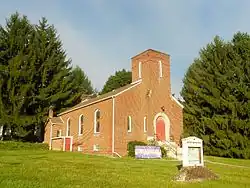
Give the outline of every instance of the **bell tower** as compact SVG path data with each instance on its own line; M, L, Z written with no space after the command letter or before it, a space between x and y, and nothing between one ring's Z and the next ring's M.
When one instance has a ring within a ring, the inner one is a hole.
M169 93L170 91L170 56L167 54L157 51L150 49L147 50L131 58L132 60L132 68L131 66L132 74L132 82L134 82L141 79L143 83L144 83L150 87L153 86L153 87L160 84L162 88L163 86L169 88Z

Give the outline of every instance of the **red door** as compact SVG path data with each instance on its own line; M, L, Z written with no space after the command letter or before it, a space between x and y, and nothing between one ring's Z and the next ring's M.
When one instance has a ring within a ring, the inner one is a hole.
M162 117L158 117L156 121L156 139L159 141L165 141L166 137L165 132L165 123Z
M65 151L70 151L71 139L72 138L65 138Z

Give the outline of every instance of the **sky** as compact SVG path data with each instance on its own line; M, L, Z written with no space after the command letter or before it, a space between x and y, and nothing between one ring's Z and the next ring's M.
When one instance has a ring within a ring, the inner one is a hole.
M4 26L6 18L17 11L21 14L26 15L32 23L37 23L42 17L46 17L51 25L52 23L57 30L61 40L69 58L71 58L74 66L78 65L82 68L92 82L94 88L101 89L109 76L124 68L130 70L131 62L130 58L147 49L154 49L169 54L171 58L171 84L172 92L178 97L183 85L182 81L186 71L195 58L199 57L199 50L209 44L217 34L225 40L230 40L235 32L250 32L250 26L249 22L250 14L250 1L246 0L237 1L237 0L169 0L128 0L124 1L118 0L76 0L72 1L64 0L49 0L37 1L27 0L23 1L17 0L9 0L2 3L0 7L0 24Z

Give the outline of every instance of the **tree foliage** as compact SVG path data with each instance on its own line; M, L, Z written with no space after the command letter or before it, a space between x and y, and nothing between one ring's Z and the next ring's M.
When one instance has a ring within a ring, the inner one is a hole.
M39 140L42 140L44 125L48 112L50 106L54 106L55 110L58 110L75 105L79 100L79 96L84 92L91 92L91 84L84 73L78 69L72 70L71 64L71 60L66 58L66 53L60 40L56 30L53 25L49 25L46 19L42 18L38 24L32 25L26 16L20 16L18 12L10 16L6 21L6 26L0 26L0 122L0 126L4 126L6 132L13 138L29 140L38 132Z
M192 135L200 137L204 140L204 150L207 154L227 157L250 158L250 36L246 33L237 32L233 37L231 41L224 41L217 36L214 39L214 41L201 50L199 56L189 68L183 81L184 85L182 89L181 94L184 100L184 127L185 135Z
M129 71L125 71L127 70L123 69L119 71L114 72L116 73L115 74L110 76L106 82L101 92L101 94L103 94L109 92L113 90L124 86L131 83L132 81L132 73Z

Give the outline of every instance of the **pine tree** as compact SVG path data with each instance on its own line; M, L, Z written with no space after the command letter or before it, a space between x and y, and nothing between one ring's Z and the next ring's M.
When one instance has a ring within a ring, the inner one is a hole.
M92 93L93 91L91 84L84 72L78 68L72 70L71 64L71 60L67 58L65 50L63 49L61 40L60 40L56 30L53 25L49 25L46 19L42 17L42 19L36 27L36 36L34 44L35 53L34 53L36 61L36 77L34 80L36 89L34 93L34 102L30 109L36 109L35 112L37 119L38 127L40 127L40 130L44 130L43 124L47 115L49 109L52 105L55 111L59 112L65 109L65 108L73 106L79 102L79 97L83 92ZM44 135L42 131L41 136Z
M12 131L6 131L15 139L31 140L35 141L38 135L39 141L43 140L44 123L48 114L49 107L54 106L55 110L59 111L65 108L75 105L79 101L79 97L83 92L92 93L91 84L84 72L77 69L72 69L71 60L67 58L65 50L54 26L48 24L47 20L43 17L36 26L31 24L25 15L21 17L18 13L14 13L7 21L5 27L0 26L0 120L2 126Z
M250 66L249 62L250 58L250 38L248 34L242 33L236 33L231 41L227 42L223 41L217 36L214 41L200 51L200 57L194 60L194 62L189 68L183 81L184 85L181 94L184 100L184 128L186 136L191 135L197 136L203 139L205 145L204 149L207 154L228 157L250 158L250 107L250 89L249 85L250 81L249 76Z
M0 47L1 51L0 52L1 76L0 93L0 106L1 104L0 116L2 125L6 127L13 132L18 136L24 136L25 130L29 124L34 122L33 117L25 116L25 106L28 100L27 96L32 88L32 78L29 74L35 70L31 70L31 62L27 59L29 59L29 45L32 40L33 36L33 29L26 16L20 17L18 13L15 13L8 19L6 24L6 28L0 26Z

